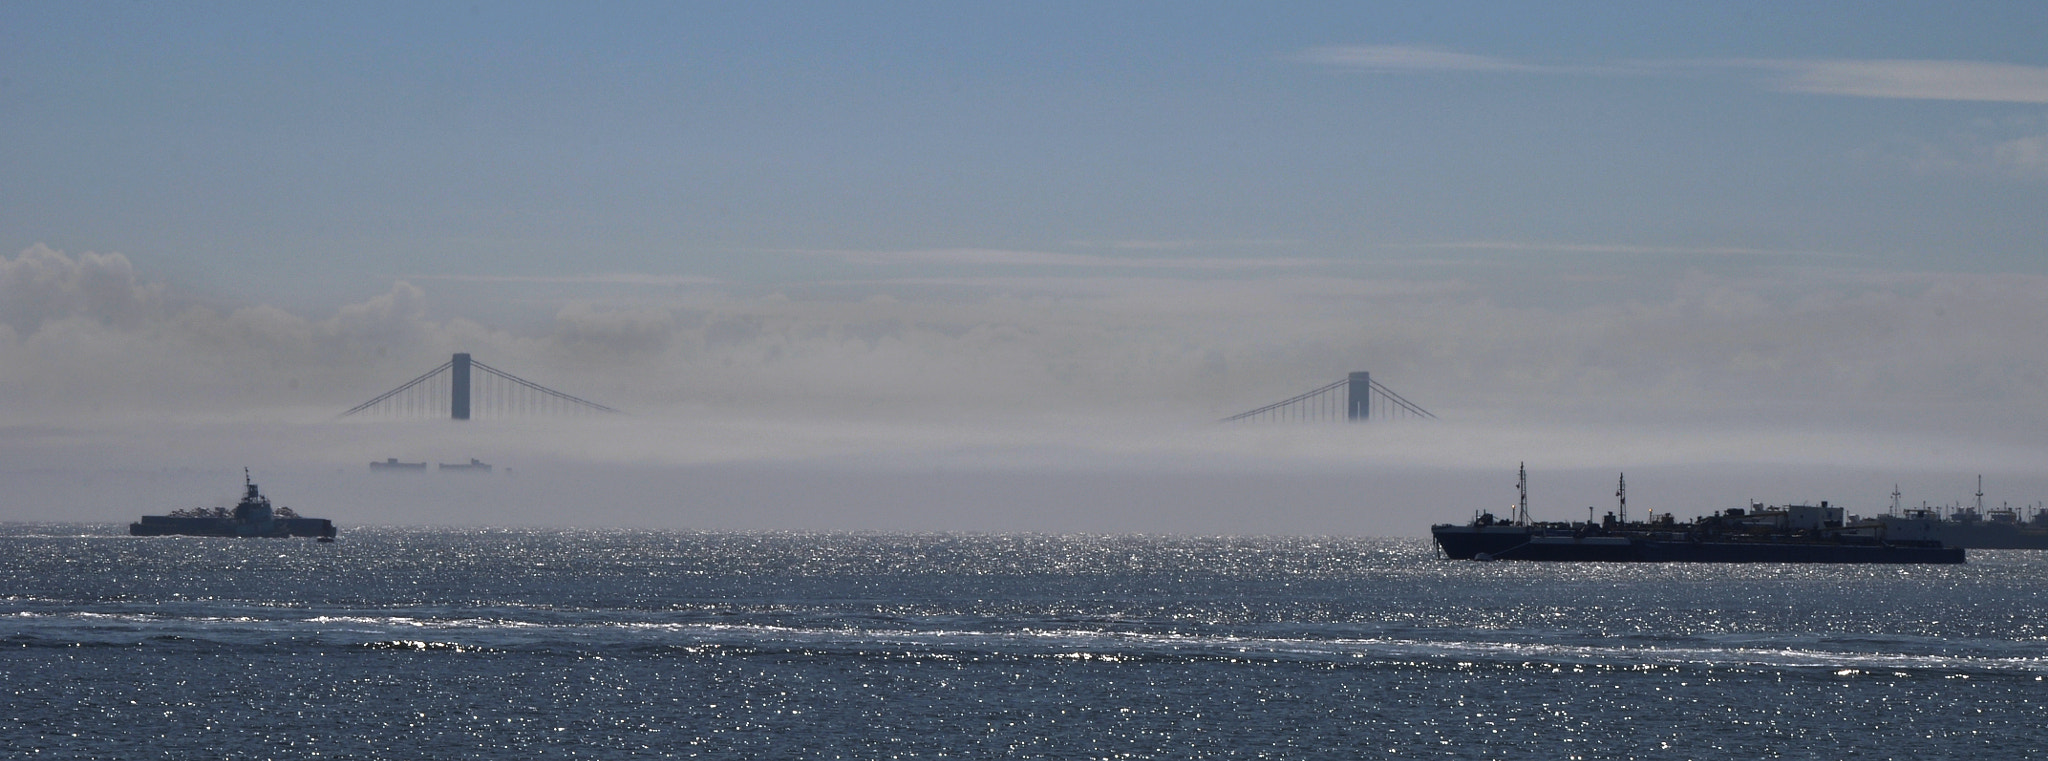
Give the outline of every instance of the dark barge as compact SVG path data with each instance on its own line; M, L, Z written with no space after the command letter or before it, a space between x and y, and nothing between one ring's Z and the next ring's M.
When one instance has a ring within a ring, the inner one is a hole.
M1483 512L1470 523L1432 525L1433 539L1443 555L1452 559L1593 562L1836 563L1887 563L1952 564L1965 562L1965 550L1926 539L1888 537L1881 526L1844 526L1841 508L1822 504L1772 507L1756 504L1680 523L1668 513L1649 521L1629 522L1626 518L1625 480L1616 495L1621 499L1620 516L1610 512L1601 522L1534 522L1527 518L1526 473L1524 469L1515 514L1505 521Z

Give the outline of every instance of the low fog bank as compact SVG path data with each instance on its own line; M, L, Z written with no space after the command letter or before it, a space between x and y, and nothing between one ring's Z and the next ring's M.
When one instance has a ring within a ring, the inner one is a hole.
M1504 515L1515 498L1513 463L1495 470L1365 467L1349 472L1034 471L930 469L916 472L810 466L729 465L661 468L556 464L502 470L488 475L429 472L373 473L360 466L335 470L277 469L255 471L257 482L278 503L347 528L373 525L634 528L709 531L813 531L1105 533L1425 537L1430 523L1467 521L1479 509ZM1885 511L1895 482L1909 504L1969 504L1975 473L1842 468L1668 466L1628 470L1631 514L1674 512L1682 518L1759 501L1775 504L1828 500L1863 516ZM8 473L5 521L119 523L177 508L232 504L242 483L239 469ZM1532 513L1543 520L1578 520L1614 509L1615 471L1534 467L1530 474ZM2048 479L2036 474L1990 474L1985 479L1987 504L2032 505L2048 497Z
M1012 414L948 420L840 419L738 416L541 420L273 423L142 423L93 427L0 427L0 471L175 471L247 466L261 469L366 470L371 461L462 463L474 458L504 467L526 466L666 468L769 467L914 472L937 468L976 471L1259 473L1346 473L1366 469L1486 471L1526 461L1557 470L1681 467L1865 468L1882 471L2029 472L2048 460L2048 448L1986 437L1877 435L1858 431L1824 432L1800 426L1735 425L1684 429L1611 425L1479 424L1461 421L1402 421L1359 423L1185 423L1138 416L1037 416Z
M1428 523L1506 509L1517 462L1530 462L1538 517L1573 518L1611 503L1613 473L1626 470L1643 507L1691 514L1759 501L1834 500L1872 511L1897 482L1912 500L1960 501L1963 481L1983 472L1993 499L2026 504L2047 496L2035 474L2048 458L2048 281L2036 278L1749 267L1624 274L1618 282L1575 283L1571 304L1519 295L1564 281L1523 266L1516 277L1275 276L1234 279L1062 275L740 286L685 278L572 299L520 296L537 321L492 325L407 282L326 315L301 315L268 303L214 304L150 279L121 254L69 254L38 246L0 264L0 519L126 521L142 513L231 501L245 465L285 503L347 524L644 526L692 529L902 530L1419 535ZM443 363L453 351L632 414L583 418L396 420L338 413ZM1360 369L1437 414L1441 421L1218 424L1218 418L1306 391ZM369 461L493 463L490 477L371 474Z
M2028 441L2048 420L2048 280L2037 276L1882 272L1768 265L1605 269L1597 281L1523 260L1493 266L1387 267L1313 276L1292 270L1215 278L1065 272L760 285L620 279L610 292L549 293L536 283L399 282L328 314L300 314L272 303L209 303L153 279L121 254L69 254L38 245L0 264L0 425L75 425L83 421L323 420L465 353L518 376L640 415L794 416L831 422L1014 415L1142 415L1202 423L1301 393L1360 369L1442 417L1476 423L1650 426L1799 425L1823 432L1867 430L1898 435L1993 435ZM527 317L483 320L480 304L515 305Z
M1632 510L1694 515L1747 504L1829 500L1866 515L1883 510L1896 483L1909 505L1965 503L1981 472L1990 503L2032 504L2048 497L2040 452L1972 442L1919 438L1829 437L1757 430L1686 436L1596 428L1495 428L1456 423L1203 426L1071 425L832 427L796 423L622 419L547 423L502 421L186 426L101 432L0 431L7 489L0 496L0 520L115 522L184 507L232 504L245 466L277 502L346 525L605 526L700 530L935 531L1420 536L1431 522L1464 521L1481 509L1503 515L1514 500L1515 468L1528 462L1533 512L1541 519L1574 519L1613 508L1616 475L1628 473ZM436 465L475 458L494 466L489 474L438 471ZM427 463L426 471L385 472L369 466L387 458Z

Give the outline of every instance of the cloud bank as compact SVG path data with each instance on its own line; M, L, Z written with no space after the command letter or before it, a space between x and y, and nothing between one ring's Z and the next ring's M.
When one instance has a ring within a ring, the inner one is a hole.
M1167 422L1208 421L1313 388L1352 370L1366 370L1437 414L1470 420L1686 423L1798 419L1817 425L1995 425L2002 420L2046 421L2048 282L2029 276L1906 275L1801 267L1808 259L1728 249L1742 265L1720 274L1583 276L1548 271L1544 257L1629 247L1567 245L1495 251L1511 257L1435 279L1283 275L1232 279L1076 275L882 280L747 288L704 285L626 298L565 300L527 333L434 314L431 293L405 281L329 315L300 315L270 304L220 305L191 302L140 276L120 254L65 254L39 245L0 263L0 291L9 294L0 335L0 380L19 403L6 413L17 424L102 415L191 419L253 415L320 417L349 407L465 351L507 370L610 405L654 413L758 415L850 420L945 419L974 414L1144 416ZM1446 244L1437 255L1481 255L1504 244ZM1528 302L1524 294L1571 292L1574 302Z
M1546 67L1494 57L1458 52L1431 46L1393 45L1316 46L1296 56L1301 61L1328 66L1365 71L1388 72L1452 71L1483 72L1540 72L1552 70Z
M1874 98L2048 104L2048 67L1968 60L1859 59L1791 60L1787 59L1639 60L1580 65L1538 64L1426 46L1400 45L1352 45L1313 47L1294 56L1299 61L1339 69L1383 73L1439 72L1656 75L1705 69L1745 69L1769 72L1768 87L1786 92Z
M923 265L982 267L998 266L1012 267L1206 271L1236 271L1309 267L1328 263L1321 260L1278 257L1149 257L1107 256L1040 251L970 248L888 251L838 250L813 250L786 252L834 258L848 263L872 266ZM1187 247L1194 244L1183 242L1121 242L1113 248L1163 250Z
M2031 66L1975 61L1933 60L1775 60L1734 62L1782 73L1779 88L1792 92L1876 98L2004 102L2009 103L2048 103L2048 67Z

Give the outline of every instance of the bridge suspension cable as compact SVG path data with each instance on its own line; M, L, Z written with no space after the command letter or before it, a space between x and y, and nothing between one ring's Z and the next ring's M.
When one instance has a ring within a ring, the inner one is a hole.
M1435 415L1371 378L1368 372L1354 372L1347 377L1293 397L1224 418L1222 422L1256 421L1265 422L1300 421L1331 421L1344 420L1362 422L1373 419L1439 419Z
M606 413L623 414L617 409L545 387L490 366L479 361L472 360L472 365L495 377L550 398L583 408Z
M467 420L477 415L494 418L530 415L589 414L625 414L616 408L549 388L473 359L467 354L455 354L451 360L412 380L342 413L341 418L360 414L384 418L419 419L447 416L457 420ZM434 382L446 377L447 383Z
M442 374L450 369L454 365L452 361L443 364L412 380L342 413L340 417L348 417L370 409L401 395Z
M1332 412L1333 402L1338 402L1349 395L1331 393L1348 386L1348 381L1340 380L1297 396L1225 418L1223 422L1258 419L1265 415L1274 419L1336 419L1336 415Z

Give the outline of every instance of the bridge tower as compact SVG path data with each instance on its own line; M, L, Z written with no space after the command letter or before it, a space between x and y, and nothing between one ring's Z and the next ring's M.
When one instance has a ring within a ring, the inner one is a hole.
M1356 422L1370 420L1370 406L1371 386L1370 373L1363 371L1349 372L1347 395L1347 419Z
M471 416L470 402L471 378L471 355L467 353L455 353L451 361L451 416L453 420L469 420Z

